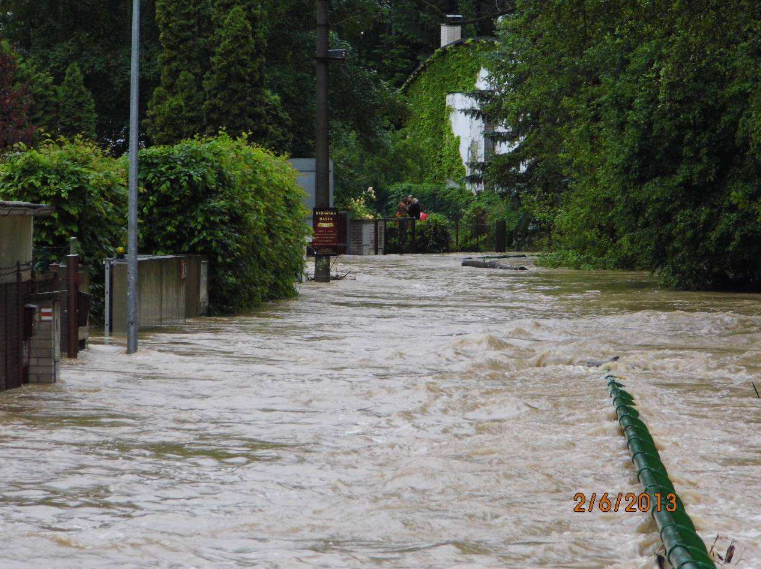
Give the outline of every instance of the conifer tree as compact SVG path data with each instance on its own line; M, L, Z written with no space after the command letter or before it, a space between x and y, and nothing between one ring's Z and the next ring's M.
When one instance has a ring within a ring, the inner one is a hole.
M30 99L26 86L17 82L18 65L16 56L7 43L3 41L0 45L0 151L20 142L29 144L33 139L35 130L29 118Z
M265 61L266 37L262 23L262 11L258 3L221 0L216 8L221 12L232 5L227 13L218 13L216 29L213 42L216 47L211 62L211 68L205 79L206 101L204 108L208 130L212 134L224 127L232 136L248 132L252 133L254 140L266 145L271 144L274 133L268 117L271 100L265 91Z
M210 5L208 0L156 0L156 16L163 52L160 59L161 69L161 85L154 91L148 113L148 133L154 141L160 144L170 144L206 131L203 116L203 78L208 66L207 33L205 22L210 22Z
M54 133L58 124L58 90L50 73L40 69L30 60L19 57L18 64L17 81L27 86L30 97L29 118L38 132Z
M84 77L77 63L71 63L67 69L64 81L58 89L58 98L59 120L58 131L65 136L81 135L91 139L96 139L96 130L97 118L93 96L84 84Z

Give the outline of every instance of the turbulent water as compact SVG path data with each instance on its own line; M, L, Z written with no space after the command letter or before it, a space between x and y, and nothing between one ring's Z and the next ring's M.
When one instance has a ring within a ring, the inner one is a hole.
M574 513L574 494L641 492L607 394L602 371L586 363L621 356L611 367L635 397L687 509L710 548L718 534L723 551L731 539L738 543L733 567L761 568L761 404L750 382L761 388L761 296L663 291L645 274L532 270L528 273L461 268L459 256L389 257L343 259L337 270L350 275L339 283L303 285L298 299L272 304L247 316L201 319L183 327L145 335L139 355L126 357L123 342L97 339L79 361L64 364L60 383L0 394L0 568L200 568L223 567L607 568L626 569L656 567L657 531L645 513Z

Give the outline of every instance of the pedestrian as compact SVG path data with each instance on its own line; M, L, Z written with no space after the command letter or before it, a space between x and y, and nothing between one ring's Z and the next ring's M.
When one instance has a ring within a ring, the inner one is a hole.
M418 200L412 196L408 196L407 200L409 204L408 207L408 216L416 220L420 220L421 216L421 208L420 204Z
M406 198L399 202L398 208L396 213L396 217L408 217L408 205L406 199Z

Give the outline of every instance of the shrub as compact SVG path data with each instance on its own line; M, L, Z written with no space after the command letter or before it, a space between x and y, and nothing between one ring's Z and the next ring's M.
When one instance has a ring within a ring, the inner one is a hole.
M445 253L450 251L451 247L451 239L450 222L445 216L438 214L429 214L427 221L416 223L416 245L418 253Z
M235 139L223 136L184 141L174 146L156 146L141 152L141 250L158 254L194 253L208 255L210 259L210 303L215 313L227 313L253 307L266 300L292 296L295 292L294 280L303 269L307 211L302 204L303 193L296 181L297 174L285 160L247 142L245 137Z
M93 313L97 321L102 309L103 287L103 260L112 255L114 248L124 243L126 235L126 171L123 164L107 156L94 144L79 138L68 140L62 138L56 141L47 141L34 150L21 146L5 156L0 166L0 199L24 201L52 205L55 209L52 216L35 220L35 248L52 250L49 260L58 261L67 253L69 237L77 237L81 262L88 266L92 277Z

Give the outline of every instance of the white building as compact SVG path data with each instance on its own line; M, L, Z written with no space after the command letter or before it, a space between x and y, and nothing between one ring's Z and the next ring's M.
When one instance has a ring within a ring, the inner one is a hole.
M447 97L447 106L450 110L450 121L453 134L459 138L459 145L460 155L468 176L475 174L474 163L485 163L491 155L508 153L513 148L508 144L494 141L490 134L496 132L506 132L506 129L485 122L482 117L472 114L479 109L479 102L469 93L449 93ZM485 91L489 89L489 75L486 69L482 68L477 81L474 87L474 91ZM466 181L467 187L476 193L484 189L483 184Z
M484 190L483 183L471 181L470 177L479 173L479 165L489 161L490 156L510 152L512 148L509 144L495 141L491 135L496 132L505 132L504 128L487 123L479 114L480 102L474 93L491 90L487 68L487 54L494 50L497 41L492 38L462 38L461 16L448 16L449 22L441 27L441 48L417 69L401 89L408 95L412 116L407 125L407 136L423 149L421 159L427 181L446 183L453 186L463 184L475 193ZM461 169L453 165L455 146L459 154ZM472 83L463 78L463 72L472 73ZM441 119L449 121L445 126Z

